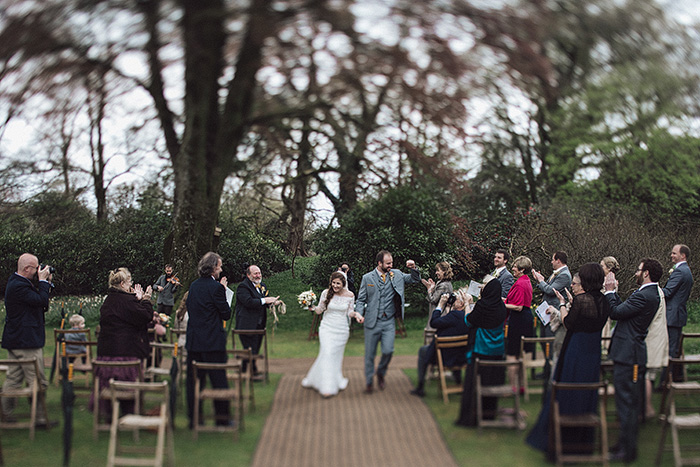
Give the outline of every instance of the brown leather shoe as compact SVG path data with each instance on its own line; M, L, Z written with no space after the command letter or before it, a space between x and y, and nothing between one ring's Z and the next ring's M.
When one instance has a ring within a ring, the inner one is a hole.
M378 385L379 389L383 391L385 389L386 385L384 376L381 375L377 375Z
M373 388L372 384L368 384L364 392L367 394L372 394L373 392Z

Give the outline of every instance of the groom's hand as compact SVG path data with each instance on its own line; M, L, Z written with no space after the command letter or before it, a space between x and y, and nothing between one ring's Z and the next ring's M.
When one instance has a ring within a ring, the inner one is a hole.
M416 265L414 261L412 260L408 260L406 263L406 267L410 269L415 269L416 267Z

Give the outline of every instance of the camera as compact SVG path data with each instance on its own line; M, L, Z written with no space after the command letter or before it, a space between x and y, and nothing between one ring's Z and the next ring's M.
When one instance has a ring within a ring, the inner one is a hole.
M446 304L452 306L455 302L457 297L456 296L454 293L451 293L447 300Z
M343 267L341 269L343 272L347 272L349 268L347 267Z
M55 272L56 271L54 267L52 266L48 266L49 268L49 273L53 275ZM48 265L40 264L39 270L40 268L40 270L45 268Z

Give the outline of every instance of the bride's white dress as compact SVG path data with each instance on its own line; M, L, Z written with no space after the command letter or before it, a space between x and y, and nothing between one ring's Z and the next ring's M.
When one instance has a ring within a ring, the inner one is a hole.
M342 366L344 350L349 337L349 313L353 311L354 301L354 295L346 297L335 295L330 301L322 319L319 329L319 337L320 345L319 354L306 376L302 381L303 387L316 389L321 395L336 395L340 390L344 390L348 384L348 380L342 375ZM328 290L324 289L319 300L319 307L323 309Z

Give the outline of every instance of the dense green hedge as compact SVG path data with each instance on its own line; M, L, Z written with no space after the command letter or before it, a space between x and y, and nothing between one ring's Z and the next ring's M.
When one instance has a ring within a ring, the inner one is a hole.
M107 222L98 222L90 212L75 202L67 201L57 195L46 195L25 206L0 216L0 293L4 294L7 279L16 269L18 256L25 252L36 254L41 263L50 264L56 268L54 295L89 295L106 293L109 270L123 266L129 268L135 282L145 286L153 283L162 272L164 240L169 231L171 219L168 211L161 206L122 209ZM241 280L244 268L249 264L259 264L266 275L288 269L289 262L280 246L263 235L256 233L244 223L232 220L221 223L222 234L218 251L224 259L224 271L232 282Z

